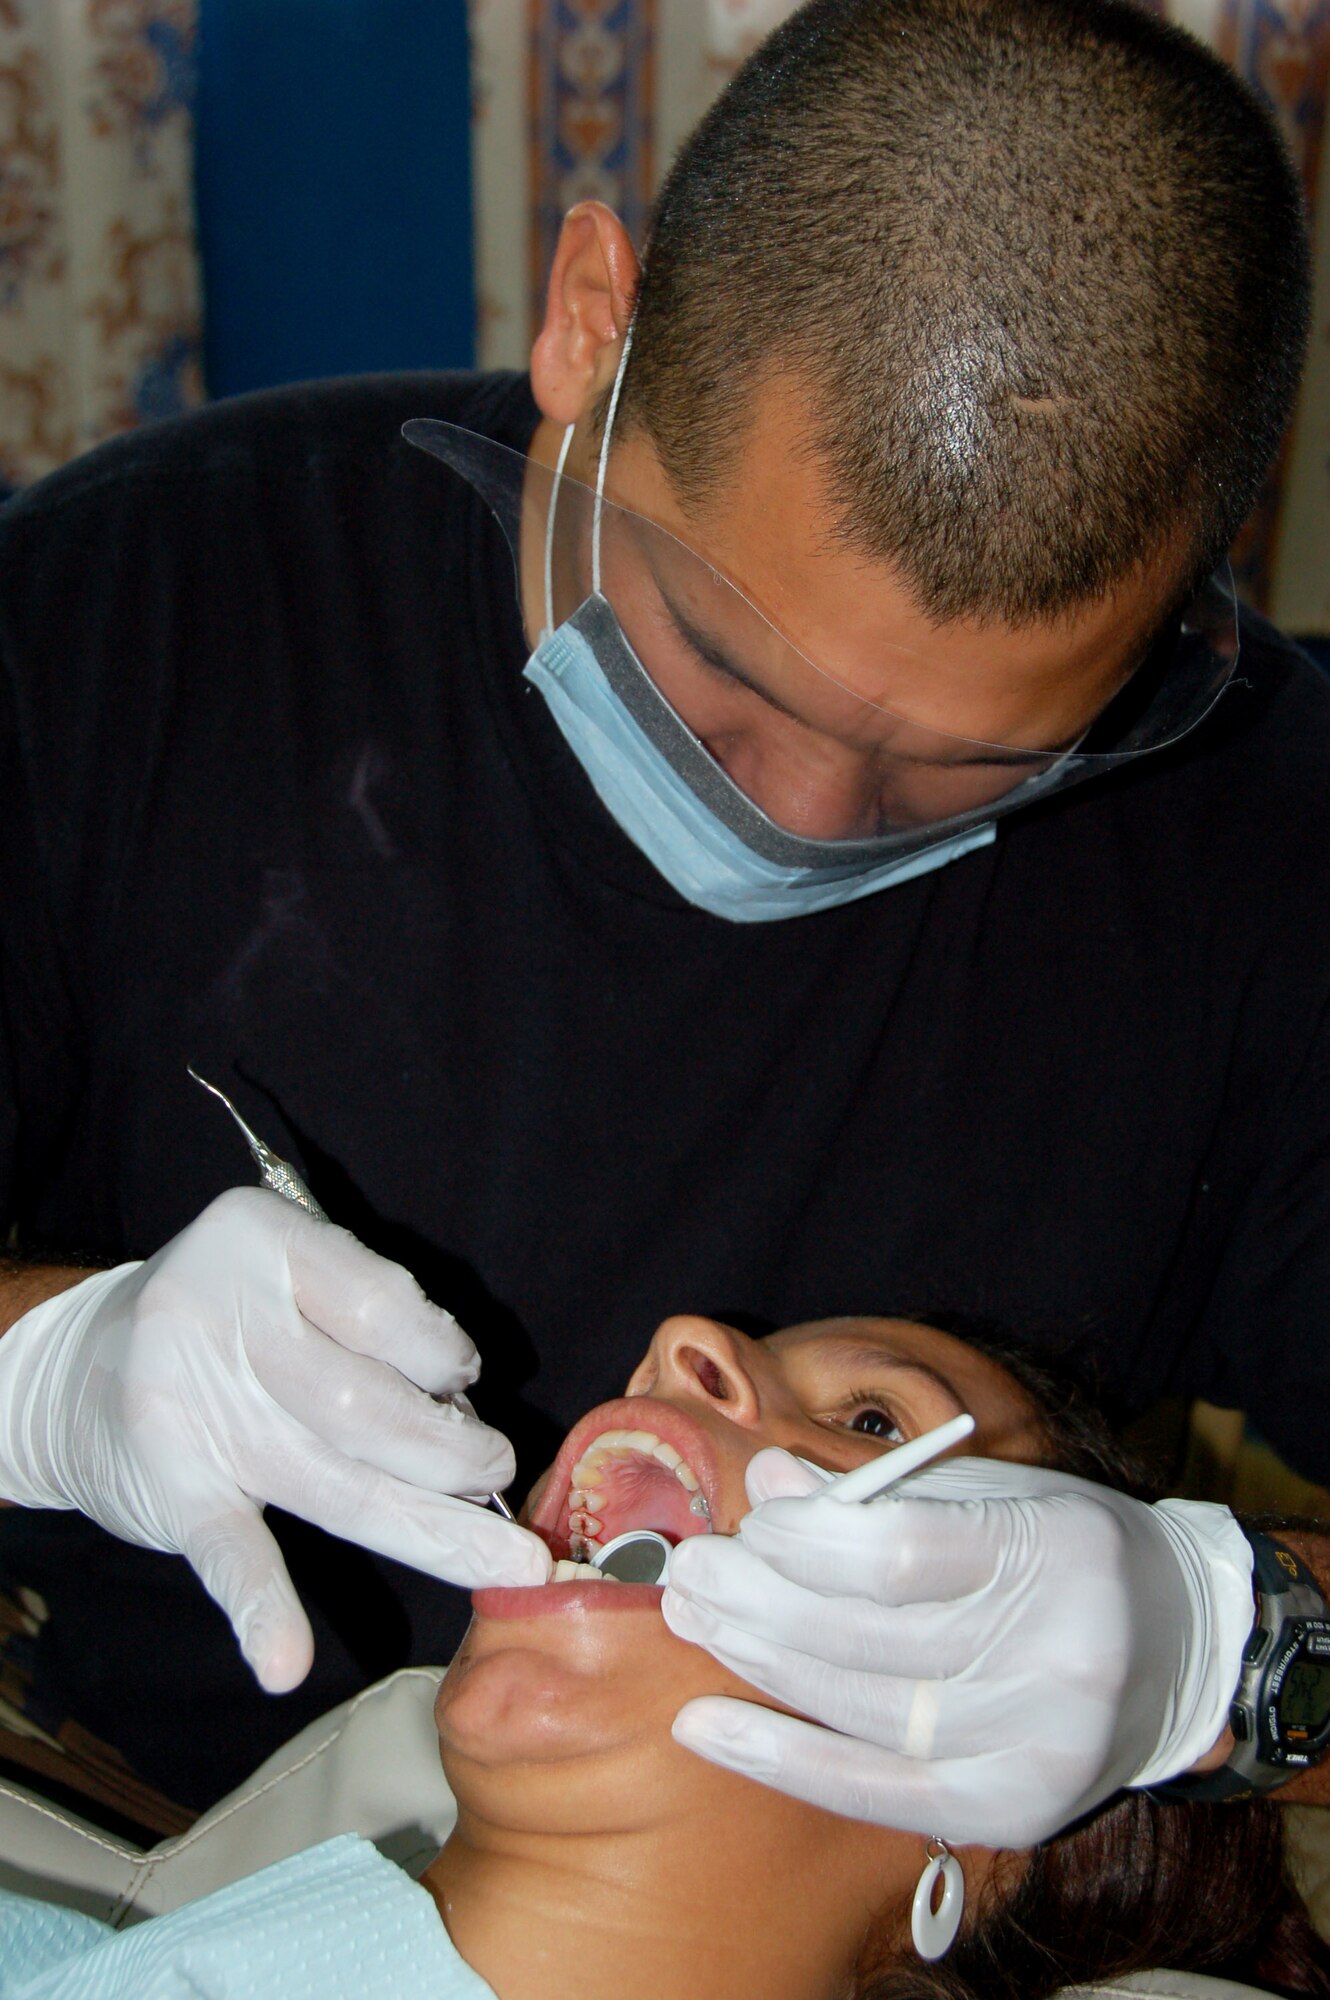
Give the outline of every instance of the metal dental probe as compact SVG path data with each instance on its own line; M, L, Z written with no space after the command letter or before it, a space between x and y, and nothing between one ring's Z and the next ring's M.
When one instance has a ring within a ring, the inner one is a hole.
M922 1467L975 1431L975 1420L968 1414L960 1414L914 1439L835 1478L818 1490L818 1497L829 1496L843 1503L866 1502ZM613 1539L592 1559L593 1565L617 1580L655 1584L666 1582L672 1546L655 1530L629 1531ZM822 1469L801 1458L799 1462L820 1473Z
M295 1167L274 1152L255 1133L226 1094L187 1064L188 1074L222 1103L229 1112L245 1138L264 1184L279 1196L300 1206L316 1220L329 1221L327 1213L318 1202ZM488 1504L511 1522L515 1517L501 1494L493 1492L488 1495ZM469 1416L476 1415L466 1396L459 1392L444 1400L451 1402Z

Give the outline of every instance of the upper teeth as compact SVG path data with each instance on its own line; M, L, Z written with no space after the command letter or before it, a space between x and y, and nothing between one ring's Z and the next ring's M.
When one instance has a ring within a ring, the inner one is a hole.
M606 1497L599 1483L606 1458L614 1454L629 1454L653 1458L668 1468L691 1497L689 1510L709 1520L709 1509L698 1478L689 1464L673 1446L646 1430L608 1430L593 1439L573 1469L568 1499L570 1540L573 1556L584 1561L599 1549L602 1524L599 1514Z
M700 1482L690 1466L673 1446L644 1430L610 1430L600 1434L589 1445L573 1470L571 1482L573 1505L580 1496L590 1509L604 1496L596 1490L596 1477L606 1456L615 1453L630 1453L655 1459L667 1466L690 1494L699 1491Z

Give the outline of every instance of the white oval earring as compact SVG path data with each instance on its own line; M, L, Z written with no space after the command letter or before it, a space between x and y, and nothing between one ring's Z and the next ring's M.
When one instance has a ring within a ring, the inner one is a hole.
M940 1959L950 1948L959 1930L964 1904L964 1877L961 1865L940 1838L934 1837L926 1851L928 1857L914 1894L911 1913L911 1929L914 1946L920 1958L929 1961ZM943 1885L940 1905L934 1910L934 1894L939 1874Z

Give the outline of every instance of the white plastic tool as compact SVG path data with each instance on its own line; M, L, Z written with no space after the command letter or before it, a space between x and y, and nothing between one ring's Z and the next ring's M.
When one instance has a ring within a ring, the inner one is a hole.
M856 1503L868 1501L930 1462L975 1431L975 1419L967 1413L962 1413L940 1425L830 1481L816 1497L828 1496L844 1503Z

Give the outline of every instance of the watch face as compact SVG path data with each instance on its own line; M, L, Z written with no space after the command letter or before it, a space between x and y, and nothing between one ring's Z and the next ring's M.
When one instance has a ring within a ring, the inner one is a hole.
M1296 1659L1285 1674L1278 1705L1281 1734L1287 1739L1310 1740L1318 1736L1330 1722L1330 1663L1309 1659L1305 1655Z
M1284 1621L1267 1661L1263 1692L1258 1699L1265 1726L1258 1726L1259 1757L1268 1764L1304 1766L1315 1760L1330 1739L1330 1620L1295 1616Z

